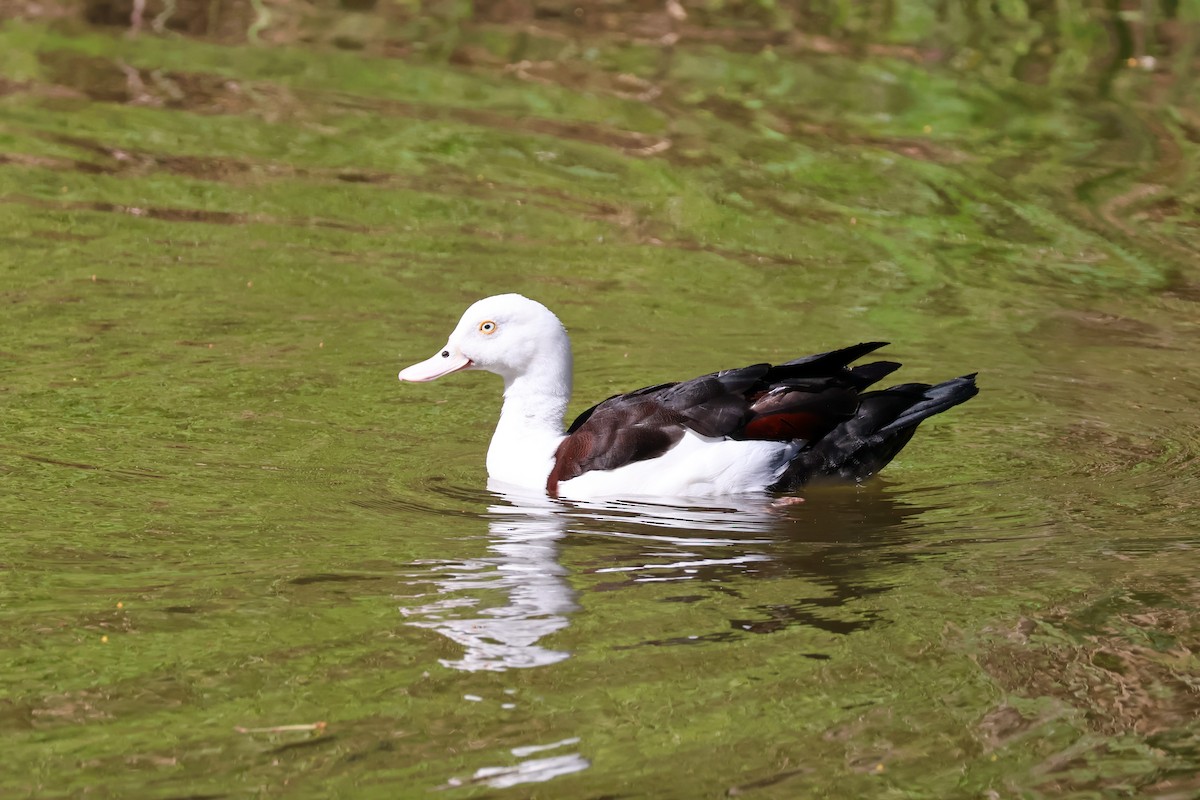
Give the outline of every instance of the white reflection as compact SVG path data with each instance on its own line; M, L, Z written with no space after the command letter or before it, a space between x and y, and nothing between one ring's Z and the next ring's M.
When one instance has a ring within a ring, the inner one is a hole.
M543 782L563 775L585 770L591 763L577 754L526 760L511 768L497 767L479 768L471 781L481 783L496 788L504 788L526 783Z
M765 496L750 495L705 502L701 505L676 506L633 501L577 501L565 506L567 512L581 522L586 521L654 529L681 529L691 532L704 531L734 534L767 533L780 521L780 510ZM743 536L735 539L722 538L708 539L689 534L686 540L690 546L744 544L750 541ZM643 538L658 538L648 531L632 534ZM623 535L618 532L604 531L612 535ZM669 540L674 537L667 536L660 537Z
M451 778L443 788L457 787L469 784L481 784L496 788L505 788L521 784L543 782L563 775L585 770L591 763L576 752L566 755L529 759L508 767L481 767L468 779ZM574 737L554 743L513 748L511 752L514 756L523 757L535 753L579 743L580 738Z
M557 540L565 534L565 521L547 501L537 505L492 505L489 509L490 556L442 565L436 569L443 576L434 583L441 598L423 606L400 609L405 616L420 618L408 624L434 630L465 647L462 658L439 660L446 667L468 671L500 671L549 665L567 658L570 653L546 648L537 643L543 638L567 626L566 614L574 610L573 593L565 579L565 570L557 561ZM507 601L500 605L482 607L484 593L501 592Z
M438 598L427 604L400 609L413 626L435 630L465 648L461 658L439 660L446 667L468 671L491 671L546 666L569 658L569 652L547 648L538 643L544 638L565 628L576 607L564 568L558 563L558 540L571 531L576 535L593 535L644 540L656 546L675 545L670 551L658 550L647 564L601 568L596 572L678 573L673 577L638 576L635 581L686 580L696 569L712 566L730 566L770 559L759 551L712 559L694 551L702 548L768 545L771 539L708 537L705 532L737 534L767 533L781 518L767 497L730 498L713 505L684 507L620 501L602 501L566 503L520 492L491 482L488 486L503 502L488 506L489 556L458 562L435 562L429 565ZM496 593L503 601L495 605ZM666 556L668 563L656 562Z
M770 557L763 554L747 554L747 555L726 559L700 559L679 561L670 563L662 563L602 568L593 571L598 574L642 571L655 569L678 570L685 570L709 566L728 566L754 562L769 561Z

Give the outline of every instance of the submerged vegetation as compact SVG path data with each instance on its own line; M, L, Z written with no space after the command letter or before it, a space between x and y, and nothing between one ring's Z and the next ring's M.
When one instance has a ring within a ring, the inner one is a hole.
M2 793L6 796L373 796L702 797L1190 797L1199 791L1196 534L1200 437L1194 345L1200 323L1200 108L1197 3L498 2L0 1L0 399L0 612ZM928 427L874 485L817 491L792 508L677 509L647 506L524 508L484 491L482 460L498 387L473 374L447 392L395 385L395 369L424 356L467 302L502 291L525 292L560 311L577 347L576 408L622 390L729 366L887 338L917 380L980 370L981 397Z

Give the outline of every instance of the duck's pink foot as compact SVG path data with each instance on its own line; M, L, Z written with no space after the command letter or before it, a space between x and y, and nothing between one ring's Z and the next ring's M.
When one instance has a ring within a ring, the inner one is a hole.
M776 508L782 508L802 504L807 501L802 497L789 496L776 498L772 503L772 506Z

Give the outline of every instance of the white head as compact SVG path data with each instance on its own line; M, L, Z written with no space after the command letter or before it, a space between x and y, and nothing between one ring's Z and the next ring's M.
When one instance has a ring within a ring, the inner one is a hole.
M482 299L467 309L443 348L431 358L403 369L398 376L401 381L429 381L460 370L481 369L504 377L506 388L518 379L533 373L545 373L545 379L566 383L568 393L571 379L571 354L569 338L559 319L542 304L517 294L505 294Z

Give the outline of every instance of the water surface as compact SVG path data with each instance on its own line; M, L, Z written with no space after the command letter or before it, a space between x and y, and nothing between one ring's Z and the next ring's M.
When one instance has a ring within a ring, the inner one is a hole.
M148 6L139 35L126 36L127 15L8 20L0 29L0 399L1 791L7 796L553 797L1190 797L1200 792L1197 711L1198 360L1196 10L1122 12L1011 3L998 10L821 17L774 5L569 11L544 4L513 20L497 9L419 17L400 10L217 9L204 17ZM980 371L981 396L933 421L872 485L812 491L803 505L780 509L754 497L704 508L536 503L487 492L482 458L500 400L497 378L470 373L423 386L397 385L396 368L429 356L470 301L505 290L527 293L557 310L574 337L577 411L619 390L881 338L912 381Z

